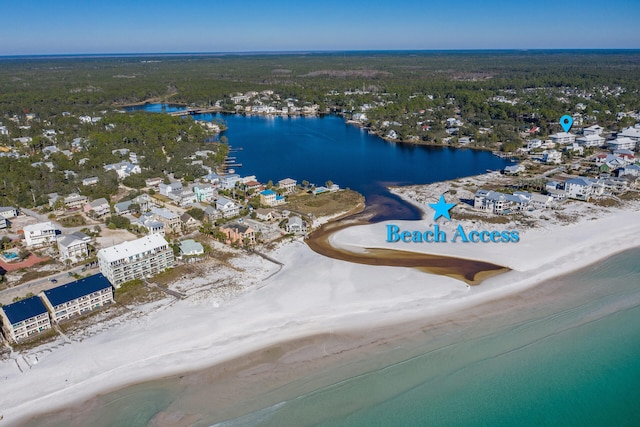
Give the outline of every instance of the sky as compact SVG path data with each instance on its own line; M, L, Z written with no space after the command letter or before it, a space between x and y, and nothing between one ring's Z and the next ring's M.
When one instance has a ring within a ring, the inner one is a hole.
M640 49L639 0L531 0L527 1L513 0L410 0L406 1L354 0L291 1L285 0L254 1L128 0L97 1L93 0L31 0L26 2L10 1L0 3L0 55L228 52L358 50L532 49Z

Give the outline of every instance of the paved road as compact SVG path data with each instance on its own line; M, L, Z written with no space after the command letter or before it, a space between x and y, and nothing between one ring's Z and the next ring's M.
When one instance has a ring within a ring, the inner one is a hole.
M63 272L55 273L50 276L36 279L11 288L0 291L0 303L4 304L4 305L12 303L15 297L23 297L30 293L37 294L42 291L50 289L76 280L75 278L69 275L69 273L76 273L85 275L90 274L97 274L99 271L98 267L81 271L85 267L79 266ZM54 283L50 280L55 280L58 282Z

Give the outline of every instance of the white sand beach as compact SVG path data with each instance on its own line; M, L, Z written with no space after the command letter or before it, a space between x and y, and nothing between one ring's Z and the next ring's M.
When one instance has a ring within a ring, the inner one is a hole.
M640 214L637 210L610 209L607 214L587 215L568 225L553 224L520 232L519 243L385 243L386 223L350 227L336 233L330 240L337 247L358 252L366 248L390 248L453 256L485 261L509 267L514 271L488 279L479 286L469 287L463 282L448 277L433 275L409 268L361 265L332 259L316 254L300 241L283 245L270 255L285 264L275 276L276 266L254 258L242 260L243 268L252 274L238 272L237 281L252 282L250 289L231 298L221 298L214 293L202 293L164 305L152 304L139 308L139 315L80 340L73 340L50 351L33 350L30 354L0 361L0 376L3 390L0 396L0 413L5 417L0 425L11 425L33 414L55 410L63 406L83 401L95 395L131 384L206 367L235 358L278 342L323 333L384 326L457 311L514 293L552 277L580 268L616 253L639 245ZM393 222L400 227L413 230L426 230L433 221L426 219L421 221ZM200 287L213 278L200 278ZM494 224L488 227L500 229L506 226ZM454 217L451 225L458 225Z

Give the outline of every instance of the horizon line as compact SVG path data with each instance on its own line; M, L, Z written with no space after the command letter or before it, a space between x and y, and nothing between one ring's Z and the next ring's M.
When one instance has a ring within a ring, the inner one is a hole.
M547 52L590 51L617 51L632 52L636 51L640 52L640 48L462 48L460 49L343 49L333 50L329 49L287 50L230 51L208 52L199 51L191 52L131 52L95 53L44 53L10 54L0 54L0 58L40 58L63 57L126 57L191 56L219 56L232 55L236 56L251 55L277 55L355 53L376 52L395 53L418 52Z

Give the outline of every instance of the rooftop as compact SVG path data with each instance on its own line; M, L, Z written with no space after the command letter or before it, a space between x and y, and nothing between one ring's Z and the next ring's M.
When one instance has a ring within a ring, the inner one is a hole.
M46 308L40 298L36 296L28 298L2 307L2 308L12 325L47 312Z
M148 251L152 251L168 245L167 241L161 236L157 234L153 234L139 239L102 249L98 253L105 261L112 262L143 253Z
M43 291L46 297L54 307L61 304L74 300L81 297L107 288L111 288L111 283L100 273L48 290Z

